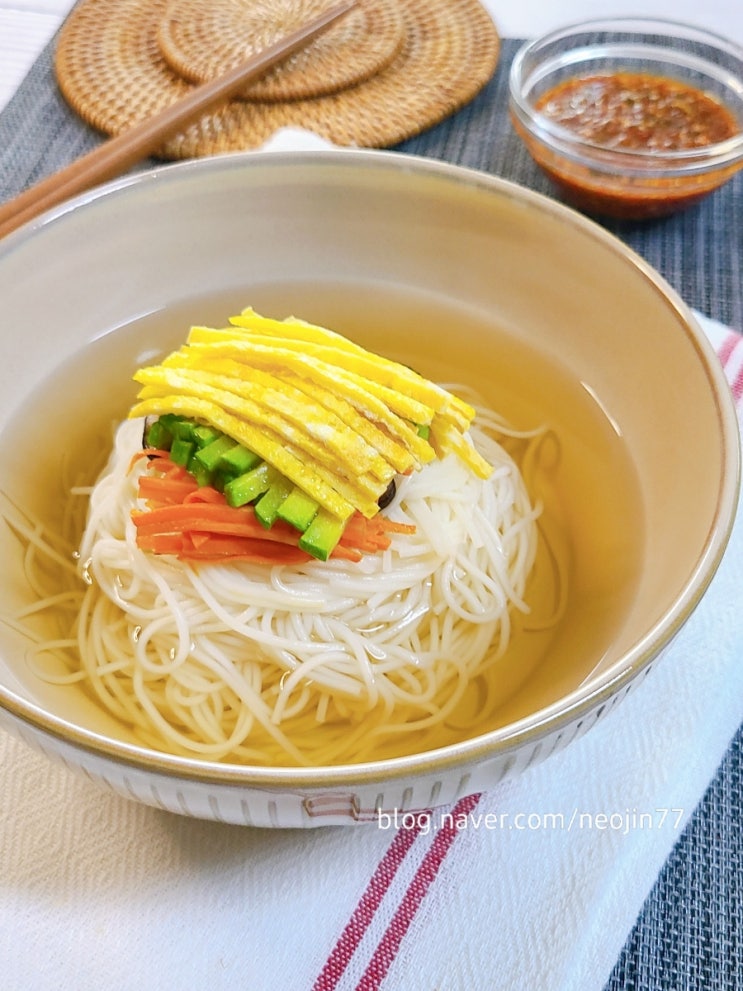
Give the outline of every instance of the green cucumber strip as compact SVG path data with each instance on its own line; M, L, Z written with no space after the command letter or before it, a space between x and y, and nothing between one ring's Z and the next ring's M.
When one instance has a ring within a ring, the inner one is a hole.
M170 449L173 439L173 435L170 429L158 418L149 425L147 429L146 440L146 446L164 451Z
M229 506L238 507L251 502L266 491L279 473L265 462L261 462L257 467L229 481L224 487L224 495Z
M242 474L247 472L258 466L262 460L260 456L249 450L242 445L233 441L233 446L222 455L219 463L219 467L235 474Z
M257 501L254 508L255 515L258 520L266 529L270 529L278 517L278 509L292 490L293 486L292 482L280 475L263 495Z
M207 470L212 471L216 470L220 463L222 456L234 446L234 441L229 437L223 434L220 434L205 446L198 449L195 454L195 460L199 461Z
M179 436L175 436L170 451L170 457L172 462L186 468L195 449L195 444L191 441L183 438Z
M187 464L187 469L194 478L200 487L212 484L214 472L198 460L199 449L197 448Z
M206 447L223 436L222 432L208 424L200 424L195 427L193 432L195 441L200 448Z
M223 470L219 468L212 473L211 485L221 493L223 493L226 485L237 477L235 473L223 471Z
M319 503L301 489L295 486L278 508L278 516L301 532L305 531L312 521L319 508Z
M298 543L299 547L321 561L326 561L339 541L345 528L345 522L321 507L308 527L301 536Z
M181 418L174 421L172 427L172 431L175 438L184 440L195 443L194 436L195 425L193 421Z
M184 418L178 414L172 413L166 413L158 415L158 422L164 426L172 433L174 433L175 424L181 422Z

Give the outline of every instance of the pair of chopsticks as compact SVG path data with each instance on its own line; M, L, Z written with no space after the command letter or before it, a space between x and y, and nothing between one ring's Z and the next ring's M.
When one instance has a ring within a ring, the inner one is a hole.
M358 0L343 0L274 44L217 79L201 85L163 111L108 140L92 151L0 206L0 237L4 236L45 211L71 197L119 175L157 150L170 137L202 115L236 94L247 84L253 81L313 40L356 6Z

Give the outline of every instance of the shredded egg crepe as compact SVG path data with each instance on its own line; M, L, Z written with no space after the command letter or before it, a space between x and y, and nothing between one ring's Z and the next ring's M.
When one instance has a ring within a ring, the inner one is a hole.
M192 417L211 425L255 453L339 520L348 520L356 510L368 518L379 512L379 500L396 474L409 473L448 453L455 453L478 477L487 478L493 469L470 442L467 433L474 416L474 407L400 363L378 356L334 332L292 317L279 322L246 309L225 328L192 327L185 345L158 365L142 368L134 376L142 387L130 417L172 414Z

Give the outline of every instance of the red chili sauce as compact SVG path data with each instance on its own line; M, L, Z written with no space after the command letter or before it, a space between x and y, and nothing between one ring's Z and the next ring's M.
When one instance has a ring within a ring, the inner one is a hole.
M635 150L683 150L708 146L731 137L739 131L737 121L731 112L715 99L696 88L672 79L641 73L619 72L609 75L597 75L573 78L559 84L543 95L536 105L542 113L590 141L608 147Z
M613 73L574 77L560 83L541 96L536 105L543 114L589 141L611 149L662 152L702 148L725 140L739 133L741 128L734 114L716 99L693 86L673 79L639 72L620 71ZM548 171L572 199L583 199L583 205L596 212L628 217L660 216L700 198L728 177L728 172L717 172L701 180L695 176L688 186L686 178L660 178L656 189L639 190L633 182L617 180L602 193L589 169L585 170L585 183L573 171L569 177L543 162Z

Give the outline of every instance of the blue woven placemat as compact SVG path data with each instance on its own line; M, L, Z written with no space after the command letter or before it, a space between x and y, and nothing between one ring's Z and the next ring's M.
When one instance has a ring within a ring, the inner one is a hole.
M739 730L716 776L669 857L627 941L605 991L721 991L743 987L743 833L741 826L743 783L743 736Z
M704 797L676 845L651 892L604 991L718 991L743 986L743 951L741 947L741 921L743 914L743 836L740 825L743 809L742 763L743 737L739 731ZM604 225L651 263L690 305L727 325L743 330L743 172L697 207L667 219L645 224L608 222ZM94 147L103 139L78 119L57 92L52 71L53 40L0 116L0 200L5 200ZM442 159L511 179L550 196L554 194L548 181L535 166L509 124L507 111L508 67L519 43L504 39L499 70L478 97L456 115L423 134L398 146L398 151Z

